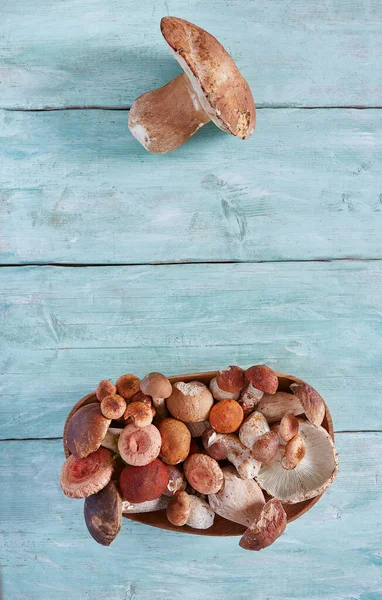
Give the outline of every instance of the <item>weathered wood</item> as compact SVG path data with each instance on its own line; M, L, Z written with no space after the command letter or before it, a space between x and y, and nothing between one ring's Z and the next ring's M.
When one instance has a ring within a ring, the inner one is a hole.
M245 142L223 133L211 124L175 153L165 156L150 156L128 132L126 111L71 111L48 113L23 113L0 111L0 260L3 264L33 262L110 263L142 263L156 261L275 260L324 259L344 257L381 258L382 204L382 110L346 111L260 110L258 120L258 130L254 138Z
M238 538L203 538L158 530L124 520L121 533L108 549L97 545L87 532L83 519L83 501L64 498L58 483L59 471L64 458L61 441L0 442L0 513L1 529L0 560L3 576L4 598L15 600L37 600L54 598L58 600L151 600L196 600L200 598L240 600L252 598L256 589L256 598L278 600L334 599L345 600L356 597L365 600L378 599L382 593L381 560L381 521L379 517L382 511L381 468L382 434L339 434L336 439L340 457L340 473L333 485L315 507L300 519L289 525L284 535L271 547L259 553L253 553L239 549Z
M261 0L209 0L203 3L198 0L158 1L152 2L89 0L85 2L46 0L2 0L0 12L0 107L18 107L29 108L100 105L127 106L141 93L166 83L181 71L167 50L159 30L160 17L172 13L194 22L214 34L232 54L253 89L258 105L276 106L349 105L382 105L382 95L380 30L382 18L382 7L379 0L350 0L346 2L293 2Z
M12 438L61 436L66 414L77 400L94 389L100 378L116 379L121 373L134 371L141 376L154 369L170 375L211 370L231 364L249 365L264 362L277 369L300 377L318 388L327 402L332 414L335 430L382 429L380 405L382 381L379 376L382 352L381 323L382 288L382 264L378 261L341 261L332 263L294 263L239 265L184 265L86 268L26 267L0 269L0 337L2 349L0 356L0 438Z

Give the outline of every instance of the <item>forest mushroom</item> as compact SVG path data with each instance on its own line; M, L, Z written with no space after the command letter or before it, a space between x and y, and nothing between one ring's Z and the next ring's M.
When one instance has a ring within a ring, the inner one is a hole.
M83 498L95 494L105 487L110 481L113 471L113 455L111 451L105 448L99 448L99 449L83 458L78 458L72 454L67 458L62 467L60 477L60 485L65 495L71 498Z
M284 469L289 470L295 469L304 457L306 453L306 445L304 440L300 435L296 435L286 444L284 454L281 459L281 464Z
M87 528L92 537L100 544L108 547L116 537L120 530L122 517L122 500L115 481L110 481L107 486L97 493L87 497L84 504L84 517Z
M264 392L255 388L251 383L248 383L246 387L241 391L240 396L238 401L242 408L243 409L244 417L245 418L251 414L256 407L263 396Z
M251 450L255 442L270 430L269 426L265 417L259 411L255 411L244 421L240 428L239 433L239 439L245 446Z
M208 455L200 454L193 454L187 458L184 464L184 472L187 480L194 489L202 494L206 494L215 493L220 490L223 483L223 473L217 461Z
M270 546L276 539L282 535L286 527L287 521L287 515L279 499L273 498L264 505L254 522L246 531L243 535L239 543L240 547L244 549L258 551Z
M161 495L160 497L154 500L146 501L138 503L132 503L126 500L122 501L122 513L127 514L139 514L159 511L167 508L170 499L169 496Z
M195 495L190 495L184 491L179 491L171 498L166 511L167 517L170 523L176 526L182 526L187 525L195 529L207 529L213 525L215 515L208 503L204 500Z
M164 419L168 414L166 410L166 399L172 394L172 387L170 382L162 373L152 372L145 376L142 380L140 385L140 389L142 393L151 397L159 419Z
M213 398L209 390L203 383L196 381L189 382L191 383L178 382L173 385L171 394L167 400L167 407L172 416L184 422L189 423L199 422L207 420L210 410L213 404Z
M251 451L242 444L237 435L231 434L217 434L212 428L203 435L202 441L205 449L210 456L216 460L222 460L226 459L234 465L240 477L244 479L252 479L256 476L260 469L261 464L252 456Z
M167 465L169 476L169 480L164 494L168 496L173 496L177 491L185 489L187 484L182 470L178 467L174 465Z
M141 428L145 427L151 424L155 413L155 409L148 403L141 401L134 401L127 405L123 415L125 421L131 421L136 427Z
M111 422L111 420L104 417L101 411L100 402L95 402L83 406L76 411L69 421L65 434L66 436L65 440L66 446L70 453L79 458L83 458L96 451L100 446L105 436Z
M201 437L206 430L210 428L210 424L208 420L203 421L194 423L185 423L189 430L192 438Z
M123 415L126 409L126 401L122 397L117 394L111 394L104 397L102 400L100 405L103 416L111 420L116 419L114 420L120 419Z
M210 505L214 512L224 518L229 520L249 527L254 521L265 503L264 495L259 485L253 479L243 479L238 476L236 470L231 466L222 467L224 478L224 485L216 494L209 494L208 499Z
M245 371L245 376L247 380L251 383L253 387L267 394L273 395L278 389L278 378L275 372L269 367L265 365L256 365L249 368Z
M242 139L250 138L255 126L255 105L249 86L238 70L232 58L218 41L211 34L189 22L175 17L164 17L161 21L161 31L172 53L185 72L161 88L141 95L134 103L129 112L129 130L148 152L161 154L172 151L188 140L198 129L211 120L222 130Z
M277 392L273 395L264 395L258 404L256 409L264 415L269 424L272 424L281 421L284 415L288 414L299 415L303 414L304 410L299 399L294 394L283 392Z
M174 465L184 461L188 456L190 449L191 435L189 430L183 422L173 418L166 418L158 423L158 427L162 440L160 454L160 458L167 464Z
M251 450L252 456L260 462L268 464L272 462L276 457L280 442L278 433L273 431L268 431L258 439L254 443Z
M116 383L117 393L121 396L126 400L130 400L140 389L140 379L133 374L125 374L118 378Z
M283 503L292 504L304 501L322 494L329 486L337 475L338 469L338 460L333 441L328 432L322 426L316 426L308 421L299 418L299 435L304 440L306 448L305 456L293 470L286 470L281 463L286 447L280 446L277 457L271 465L262 465L260 472L256 476L256 480L263 489L270 495L280 499Z
M109 449L115 453L118 453L118 442L121 432L122 434L123 429L121 428L113 428L109 427L103 440L101 444L101 446L102 446Z
M317 391L310 385L304 382L293 383L290 387L295 396L299 399L303 408L303 411L306 415L309 421L316 425L321 425L325 415L325 404L323 399Z
M123 499L129 501L130 503L137 504L147 501L155 500L163 494L167 487L169 479L169 474L166 466L160 459L156 459L147 465L139 467L128 465L123 469L120 475L119 482Z
M115 385L109 380L103 380L99 382L99 383L96 390L96 396L98 401L101 402L103 399L105 397L116 393L117 390Z
M219 433L232 433L238 430L243 420L243 410L236 400L227 399L219 402L212 406L209 416L209 420L212 428Z
M153 424L142 428L138 427L134 424L129 424L124 428L119 437L118 444L119 453L124 461L129 465L136 466L144 466L149 464L159 455L161 446L161 437L157 428Z
M278 434L283 442L287 443L298 434L299 428L299 422L296 416L295 417L292 413L288 413L282 417L278 431Z
M211 379L209 384L209 388L215 400L220 401L227 399L231 399L236 400L240 397L240 391L235 392L231 392L223 390L218 386L216 377Z

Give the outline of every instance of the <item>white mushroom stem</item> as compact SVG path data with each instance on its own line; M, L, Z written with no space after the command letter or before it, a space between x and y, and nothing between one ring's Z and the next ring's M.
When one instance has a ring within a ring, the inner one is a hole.
M206 501L202 499L197 496L190 496L190 511L187 520L185 524L195 529L207 529L213 525L215 514L211 507Z
M244 446L236 435L232 434L220 434L213 432L209 437L207 445L207 449L218 442L223 442L226 449L226 459L235 466L239 476L243 479L253 479L259 472L262 464L252 456L249 449Z
M212 394L215 400L219 401L227 399L232 399L236 400L238 399L240 395L240 391L234 393L225 391L220 388L217 383L216 378L215 376L210 382L209 387Z
M122 513L129 514L137 514L144 513L153 512L165 509L170 501L170 496L162 495L157 499L140 503L134 504L127 501L122 501Z
M152 400L154 406L156 411L156 417L160 419L164 419L168 416L168 412L166 406L166 402L165 398L161 398L153 397Z
M104 439L101 444L104 447L116 453L118 453L118 443L119 437L123 429L117 428L109 428Z
M197 94L187 76L183 73L161 88L143 94L135 101L129 113L129 130L148 152L159 154L169 152L180 146L199 130L203 125L209 122L210 118L202 107Z

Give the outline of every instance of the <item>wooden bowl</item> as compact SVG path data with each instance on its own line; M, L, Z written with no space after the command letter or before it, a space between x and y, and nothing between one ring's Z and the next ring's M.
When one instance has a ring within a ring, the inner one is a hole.
M245 526L232 522L216 515L213 526L206 530L198 530L185 526L181 528L174 526L168 522L165 511L163 510L150 513L136 514L123 514L125 518L158 528L184 533L206 536L238 536L243 534L246 529ZM323 495L308 500L294 504L285 504L283 505L287 515L288 523L295 520L300 517L313 507ZM217 375L217 371L210 372L196 373L169 377L170 383L175 383L180 381L189 382L196 380L208 385L211 379ZM65 456L68 457L70 453L67 448L65 442L68 423L76 411L81 407L87 404L97 401L95 393L91 393L86 396L77 402L70 412L65 422L63 439ZM278 391L290 392L289 386L293 383L303 381L297 377L279 372L277 372L279 383ZM322 425L328 432L334 441L334 433L331 415L328 408L325 403L326 412Z

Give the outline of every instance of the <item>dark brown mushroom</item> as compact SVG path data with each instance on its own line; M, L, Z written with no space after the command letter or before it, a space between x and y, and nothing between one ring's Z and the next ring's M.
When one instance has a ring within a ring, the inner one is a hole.
M86 525L91 536L101 545L108 546L113 542L120 530L122 517L122 500L115 481L110 481L108 485L96 494L91 495L85 499L84 508L84 516Z
M274 498L265 504L252 525L244 533L239 543L240 547L249 550L259 551L271 545L276 539L282 535L286 527L287 521L287 515L280 501Z
M71 454L79 458L83 458L96 451L100 446L105 436L112 420L103 417L99 401L85 405L78 409L69 421L66 433L66 445Z

